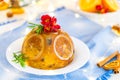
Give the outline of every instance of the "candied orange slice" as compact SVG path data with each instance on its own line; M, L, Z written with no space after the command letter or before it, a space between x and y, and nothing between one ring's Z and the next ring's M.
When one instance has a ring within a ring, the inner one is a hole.
M118 36L120 36L120 25L113 25L112 27L112 31Z
M7 9L9 5L5 2L0 2L0 10L4 10Z
M12 8L11 11L13 14L23 14L24 13L24 9L22 8Z
M115 69L119 67L120 65L120 64L119 60L114 60L116 61L113 61L105 65L104 64L104 69L108 70L113 69Z
M114 11L118 10L119 7L117 1L115 0L101 0L104 2L102 2L105 8L109 10L110 11Z
M79 0L79 8L80 6L81 10L91 12L96 12L97 10L96 9L96 5L99 5L103 2L100 0Z
M73 52L73 45L69 38L70 37L67 37L63 35L60 35L56 37L54 43L54 50L57 57L62 60L68 60L71 56L72 58Z
M26 39L24 41L22 48L22 52L25 56L26 57L30 60L34 60L40 57L44 49L44 40L42 36L40 34L38 37L38 34L36 34L26 37Z

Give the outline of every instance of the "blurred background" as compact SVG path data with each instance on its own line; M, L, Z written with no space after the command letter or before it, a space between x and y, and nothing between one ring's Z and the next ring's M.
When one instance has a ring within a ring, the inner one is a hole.
M108 25L112 25L115 24L120 23L120 21L116 19L119 18L120 18L120 12L119 10L111 13L98 15L99 14L87 13L85 12L80 9L79 8L79 2L77 2L81 0L16 0L19 1L19 5L23 8L24 8L24 12L25 10L24 14L16 15L12 16L14 17L9 18L5 15L8 13L9 9L11 9L11 6L10 1L12 0L5 0L3 1L9 4L9 7L8 8L4 10L0 10L0 22L4 22L3 21L15 18L21 18L28 21L34 20L36 17L37 16L41 13L44 12L50 12L55 10L56 9L64 6L66 8L74 12L80 14L78 15L82 15L99 24L103 26L104 27ZM119 2L120 4L120 0L117 0L117 1L120 6ZM94 3L94 0L91 0L91 2L93 1ZM2 1L4 0L0 0ZM98 1L100 0L96 0ZM83 2L84 4L84 1Z

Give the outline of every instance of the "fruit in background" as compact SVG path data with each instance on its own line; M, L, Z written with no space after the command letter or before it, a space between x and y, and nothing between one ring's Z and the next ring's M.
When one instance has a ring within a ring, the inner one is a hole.
M79 0L79 6L81 10L88 12L102 13L105 13L110 12L117 11L119 8L118 4L116 0Z
M8 14L6 14L8 18L13 17L13 13L10 11L8 12L6 13Z
M103 13L101 14L106 13L108 12L108 9L106 7L105 9L103 5L96 5L96 9L98 13Z
M98 5L102 4L102 1L100 0L79 0L79 5L81 9L81 10L89 12L96 12L97 10L96 9L96 5Z
M24 13L24 9L20 6L19 0L10 0L11 8L11 12L14 14L23 14Z
M20 7L18 8L11 8L11 12L14 14L23 14L24 13L24 9Z
M104 8L99 12L103 14L104 13L110 12L109 11L109 10Z
M103 9L103 6L101 5L96 5L96 9L100 11L101 10Z
M115 0L102 0L102 1L104 8L108 8L110 12L111 10L111 12L114 11L118 10L119 7L117 1Z
M9 5L5 2L2 0L0 0L0 10L4 10L8 8Z

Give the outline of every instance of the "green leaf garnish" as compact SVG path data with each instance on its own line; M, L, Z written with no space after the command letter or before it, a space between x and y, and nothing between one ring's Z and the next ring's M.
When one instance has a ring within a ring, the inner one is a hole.
M42 33L43 30L43 26L39 24L32 23L28 23L32 25L28 26L31 28L39 27L38 28L35 32L38 34Z
M16 52L14 53L13 54L14 60L12 60L13 62L18 63L23 67L25 67L25 60L28 59L23 56L25 55L20 52Z
M38 34L42 33L43 27L42 26L38 26L38 30L37 28L36 33Z

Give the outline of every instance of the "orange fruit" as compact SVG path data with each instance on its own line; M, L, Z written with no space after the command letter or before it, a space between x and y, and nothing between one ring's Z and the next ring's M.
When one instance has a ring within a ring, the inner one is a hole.
M73 54L73 43L72 45L71 41L68 40L70 39L63 35L59 35L55 38L54 45L54 49L57 56L58 57L62 60L68 60Z
M31 60L38 59L36 58L40 57L42 52L43 52L44 48L44 41L42 36L37 36L37 34L33 34L35 35L27 36L23 44L22 51L24 55L25 53L25 57L30 59Z
M9 6L7 3L2 1L1 3L0 1L0 10L4 10L8 8Z
M11 12L14 14L23 14L24 13L24 9L22 8L11 8Z
M112 28L113 33L114 33L118 36L120 36L120 26L118 25L113 25Z
M26 56L24 57L28 57L27 61L25 62L29 65L27 66L30 66L34 68L43 69L48 70L61 68L66 66L70 63L71 63L74 57L73 50L74 49L72 41L68 34L65 32L60 30L57 32L44 33L44 32L40 34L38 34L34 31L37 29L33 29L26 37L23 44L22 51L22 53Z
M115 11L119 9L119 8L118 4L116 0L102 0L102 1L104 8L105 8L112 12L113 11Z
M81 10L89 12L96 12L97 10L96 9L96 5L98 5L102 4L102 1L100 0L79 0L78 4Z
M118 60L114 60L116 61L113 61L105 65L104 64L104 69L108 70L112 69L116 69L116 68L120 67L120 62Z

